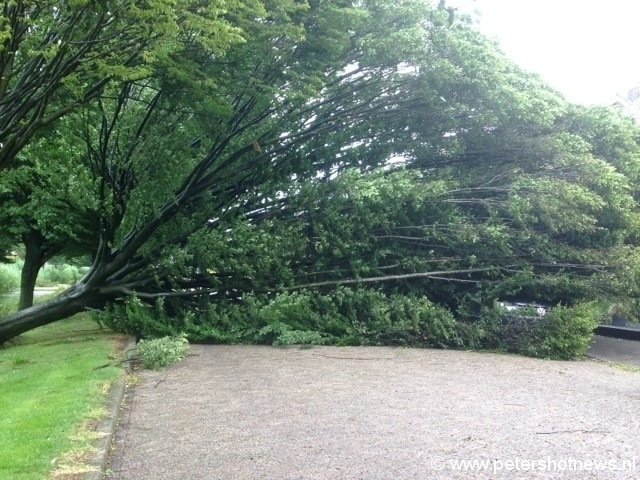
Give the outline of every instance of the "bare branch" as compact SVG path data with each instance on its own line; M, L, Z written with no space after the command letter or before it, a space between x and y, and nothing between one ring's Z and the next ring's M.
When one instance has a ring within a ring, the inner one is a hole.
M303 284L284 288L281 290L298 290L308 288L315 288L329 286L360 284L383 282L424 278L436 278L445 279L449 281L455 280L448 275L488 272L500 269L495 267L485 267L483 268L477 268L454 270L434 271L382 276L375 277L332 280ZM448 276L445 278L442 276Z

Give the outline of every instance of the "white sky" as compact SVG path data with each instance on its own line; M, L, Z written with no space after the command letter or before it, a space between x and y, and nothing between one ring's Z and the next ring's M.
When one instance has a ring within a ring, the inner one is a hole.
M477 28L489 37L497 40L508 57L527 70L538 73L551 87L559 91L570 101L585 104L611 104L617 95L640 83L640 0L448 0L447 5L459 7L460 11L468 13L476 12Z

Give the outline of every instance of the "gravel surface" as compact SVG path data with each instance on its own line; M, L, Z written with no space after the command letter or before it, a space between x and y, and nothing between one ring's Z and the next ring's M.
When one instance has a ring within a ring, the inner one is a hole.
M108 478L122 480L338 479L386 480L423 479L640 479L640 371L613 367L598 361L557 362L486 353L396 348L348 348L326 347L308 349L243 346L192 346L192 355L181 363L161 372L139 372L139 383L129 391L124 405Z

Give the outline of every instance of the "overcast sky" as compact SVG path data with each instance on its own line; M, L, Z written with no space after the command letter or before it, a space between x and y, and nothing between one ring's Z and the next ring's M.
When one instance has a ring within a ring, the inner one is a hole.
M448 0L447 5L456 6L467 13L476 12L477 26L484 34L499 41L502 49L509 57L525 69L538 73L549 84L573 102L587 104L611 104L615 99L616 94L623 93L640 82L640 0Z

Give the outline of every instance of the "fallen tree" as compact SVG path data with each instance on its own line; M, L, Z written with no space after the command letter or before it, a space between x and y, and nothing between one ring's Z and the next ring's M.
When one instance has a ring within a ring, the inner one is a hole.
M0 342L40 325L53 322L88 307L98 307L134 292L157 289L171 290L173 257L191 234L216 222L216 218L238 215L260 208L267 196L276 195L280 185L293 177L312 177L336 167L335 151L343 144L370 140L372 119L389 122L406 117L406 112L422 93L406 91L407 78L398 73L398 65L407 58L408 49L388 49L397 35L424 35L414 11L406 9L388 10L385 5L357 8L347 4L313 4L309 6L282 1L256 15L254 10L245 16L225 16L246 40L225 53L219 44L212 49L206 41L193 41L193 30L182 30L184 49L167 53L171 60L165 70L144 80L128 80L102 90L95 103L79 111L77 122L85 151L84 160L93 177L95 212L99 212L96 250L90 271L77 284L50 302L30 307L0 321ZM424 18L432 18L433 12L426 10Z
M625 151L633 164L638 144L628 138L598 151L580 123L582 117L540 82L513 66L479 35L462 24L449 25L448 12L405 1L400 9L394 2L311 2L309 6L283 0L248 16L235 13L223 16L245 39L228 50L213 49L186 29L178 50L165 52L164 68L144 78L128 78L104 87L93 103L68 116L58 133L76 139L72 146L88 179L87 211L69 222L93 226L93 262L87 275L60 296L0 320L0 342L85 309L97 309L135 297L152 303L159 299L216 301L221 298L234 302L245 294L365 284L385 285L385 292L424 296L451 310L515 292L543 295L538 279L560 279L544 284L550 299L578 298L584 293L557 287L568 279L614 279L625 243L633 246L637 214L631 183L607 154Z

